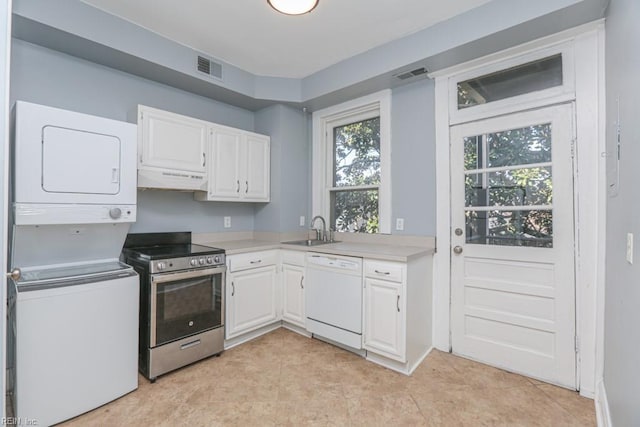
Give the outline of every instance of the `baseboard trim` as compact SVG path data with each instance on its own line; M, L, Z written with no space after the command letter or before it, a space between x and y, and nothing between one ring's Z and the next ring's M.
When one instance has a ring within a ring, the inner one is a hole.
M610 412L604 381L600 380L596 388L596 396L595 400L596 412L597 423L598 427L612 427L613 425Z

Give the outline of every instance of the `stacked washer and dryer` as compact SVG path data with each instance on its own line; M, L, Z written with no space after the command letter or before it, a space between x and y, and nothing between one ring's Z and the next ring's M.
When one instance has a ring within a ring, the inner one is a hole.
M51 425L81 414L117 398L137 388L139 280L132 268L118 260L131 223L136 220L136 125L19 101L15 106L13 160L11 262L13 271L9 295L9 384L15 415L24 423Z

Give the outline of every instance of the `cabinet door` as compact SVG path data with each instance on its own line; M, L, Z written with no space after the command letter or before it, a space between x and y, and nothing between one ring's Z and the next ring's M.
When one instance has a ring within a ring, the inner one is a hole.
M276 265L237 272L229 275L227 294L226 339L231 338L269 324L277 320L277 295Z
M252 134L246 134L246 171L243 189L244 193L243 197L247 200L254 201L269 201L270 193L270 138L265 136Z
M405 317L404 284L369 278L365 278L365 302L364 306L365 314L365 349L401 362L406 362L405 339Z
M305 328L305 308L304 285L304 269L303 267L286 264L283 264L283 320Z
M141 166L146 166L174 170L204 173L206 164L205 151L207 140L207 127L205 122L183 116L149 108L141 108L140 113L142 132L141 156L140 160Z
M240 174L240 166L242 159L242 131L225 128L212 128L211 133L211 141L209 177L209 197L213 199L240 199L242 194L243 187Z

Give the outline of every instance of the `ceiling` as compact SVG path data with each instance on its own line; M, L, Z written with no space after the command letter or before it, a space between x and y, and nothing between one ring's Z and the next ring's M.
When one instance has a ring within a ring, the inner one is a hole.
M256 75L292 78L302 78L360 53L428 27L486 3L492 0L322 0L312 13L300 16L287 16L274 11L265 0L131 0L82 0L86 3L139 25L170 39Z

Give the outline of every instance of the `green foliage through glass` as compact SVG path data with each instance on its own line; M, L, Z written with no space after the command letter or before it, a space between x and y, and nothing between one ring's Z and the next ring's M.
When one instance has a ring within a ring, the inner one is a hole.
M478 207L493 207L497 209L488 211L470 209L466 211L466 243L518 246L553 247L552 218L553 186L551 160L551 127L549 123L464 138L465 196L465 206L469 208ZM508 209L512 206L516 207L529 206L539 206L539 209L521 210Z
M377 233L379 229L379 205L377 188L357 189L349 187L372 186L378 186L381 180L380 155L380 118L377 117L335 127L333 131L333 184L337 189L331 191L331 223L336 231L373 233Z

